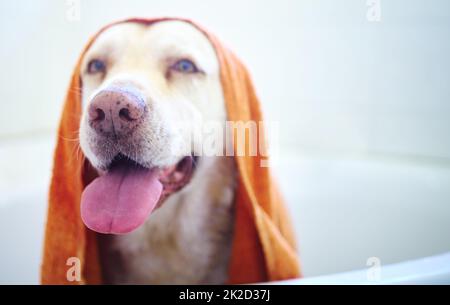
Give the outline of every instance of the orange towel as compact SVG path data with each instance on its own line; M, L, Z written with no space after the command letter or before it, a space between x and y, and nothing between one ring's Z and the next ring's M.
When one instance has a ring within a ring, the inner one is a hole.
M80 64L85 52L100 33L112 25L111 24L100 30L89 42L82 53L74 70L62 113L54 159L53 175L50 188L48 214L45 236L41 280L42 284L101 284L101 273L97 250L96 233L86 228L80 217L80 199L83 189L96 175L89 163L78 150L78 142L70 140L77 137L81 113L81 95ZM258 156L235 156L239 174L239 178L235 199L235 230L229 272L229 283L249 283L288 279L300 276L299 260L295 248L295 239L283 201L271 176L269 168L260 166L261 157L258 152ZM220 63L221 79L229 121L262 121L260 106L247 70L234 54L227 49L212 35L200 27L193 24L208 37L215 49ZM67 276L73 266L72 256L79 259L81 271L81 281L68 281ZM159 19L130 19L113 23L134 22L149 24L156 22L174 19L168 18Z

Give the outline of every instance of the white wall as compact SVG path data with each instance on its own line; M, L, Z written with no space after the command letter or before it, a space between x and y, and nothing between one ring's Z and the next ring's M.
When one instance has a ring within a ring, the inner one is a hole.
M282 121L282 142L287 145L304 148L450 158L450 141L446 140L450 125L448 118L450 111L448 77L450 69L448 32L450 25L450 3L445 0L424 1L398 0L381 1L381 22L368 22L366 18L366 0L334 1L330 0L276 1L228 1L132 0L128 2L103 0L81 1L81 18L79 22L69 22L66 17L68 7L65 1L44 1L21 0L1 2L0 34L3 42L0 49L1 85L0 138L21 134L54 131L61 103L73 65L84 43L100 26L113 20L131 16L184 16L199 21L214 32L242 57L252 71L257 88L271 119Z
M8 0L0 2L0 107L0 215L4 220L0 233L0 240L12 245L0 261L6 261L0 282L29 279L29 274L21 268L24 263L11 264L5 257L22 257L17 253L33 253L33 258L27 261L35 281L40 252L40 242L52 145L59 113L72 68L84 43L101 26L114 20L132 16L183 16L196 20L218 35L247 63L269 119L279 121L282 162L277 169L301 234L299 238L306 276L363 267L368 256L377 255L389 262L450 250L449 232L450 146L450 58L450 1L381 0L381 22L368 22L366 0L278 0L274 1L240 0L215 1L149 0L112 1L108 0L81 0L81 20L70 23L66 16L68 7L65 1ZM37 237L17 244L12 225L25 237L31 229ZM23 226L19 215L33 210L37 218L28 215ZM376 234L372 244L362 243L366 234ZM17 207L19 201L31 203L30 208ZM426 222L418 223L421 215L426 215ZM417 244L410 236L411 231L417 238Z

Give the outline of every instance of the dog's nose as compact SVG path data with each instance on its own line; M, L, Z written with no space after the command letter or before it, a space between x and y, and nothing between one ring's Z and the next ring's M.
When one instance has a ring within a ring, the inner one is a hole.
M122 136L126 135L134 131L137 126L142 122L142 119L147 112L147 106L143 97L139 93L134 90L113 87L102 90L93 98L89 106L88 113L89 124L94 130L101 134L107 135Z

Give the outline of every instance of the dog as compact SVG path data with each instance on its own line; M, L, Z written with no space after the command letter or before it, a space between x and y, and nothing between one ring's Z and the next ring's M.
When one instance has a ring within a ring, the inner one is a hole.
M102 32L90 47L83 59L81 73L83 110L79 132L80 148L100 177L94 186L89 185L83 194L81 210L84 223L93 230L104 234L99 234L99 249L104 281L111 284L221 284L226 282L232 242L234 218L233 207L237 171L233 158L224 156L203 156L196 149L199 139L194 136L208 122L226 123L226 113L218 60L214 49L204 33L185 21L169 20L150 25L135 23L124 23L115 25ZM99 216L100 209L104 212Z

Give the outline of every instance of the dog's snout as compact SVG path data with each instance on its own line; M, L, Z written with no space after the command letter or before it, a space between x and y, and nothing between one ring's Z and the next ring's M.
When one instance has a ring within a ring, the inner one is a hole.
M142 119L147 112L147 106L143 98L139 93L120 88L109 88L101 91L93 98L89 106L88 113L89 124L96 132L107 135L112 134L115 136L123 136L133 131L142 121Z

